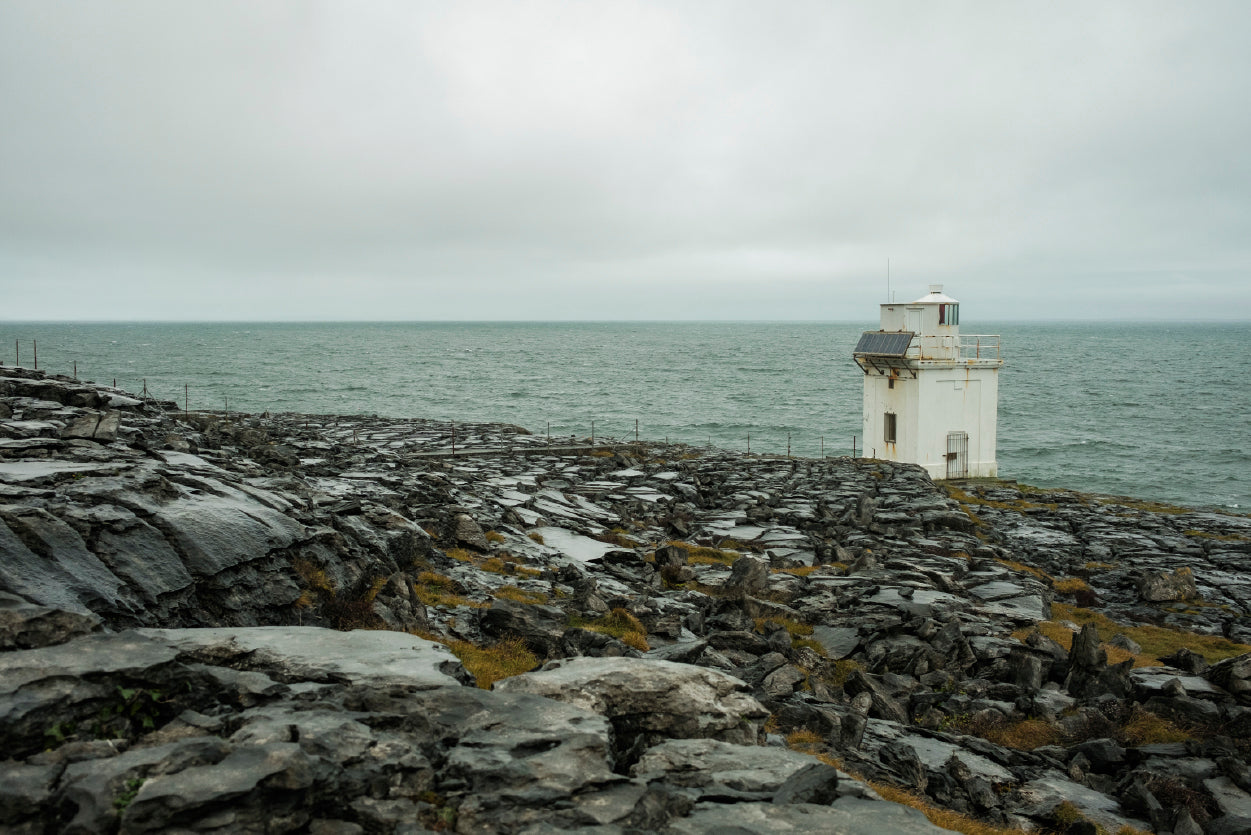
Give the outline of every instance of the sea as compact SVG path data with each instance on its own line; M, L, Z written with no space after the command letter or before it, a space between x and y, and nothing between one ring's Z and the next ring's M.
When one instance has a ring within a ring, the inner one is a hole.
M515 424L556 439L585 438L661 440L765 454L830 457L860 453L862 373L850 357L859 335L877 322L842 322L0 323L0 361L37 367L171 400L191 408L263 413L359 414ZM999 334L1006 363L1000 378L998 456L1000 476L1036 486L1059 487L1246 513L1251 499L1251 323L991 322L962 324L962 333Z

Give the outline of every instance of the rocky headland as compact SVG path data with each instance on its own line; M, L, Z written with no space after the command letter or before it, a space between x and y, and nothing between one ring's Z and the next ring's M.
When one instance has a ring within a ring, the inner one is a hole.
M784 459L665 444L553 443L514 427L353 416L192 414L115 389L23 369L0 368L0 831L17 832L781 832L1122 832L1251 833L1251 518L998 481L935 485L919 468L866 459Z

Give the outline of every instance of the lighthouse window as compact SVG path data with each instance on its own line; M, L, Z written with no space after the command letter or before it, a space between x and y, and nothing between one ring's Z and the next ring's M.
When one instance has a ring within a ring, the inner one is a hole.
M953 326L958 325L958 304L941 304L939 307L939 325L949 325Z
M884 418L884 439L885 443L896 443L896 413L885 413Z

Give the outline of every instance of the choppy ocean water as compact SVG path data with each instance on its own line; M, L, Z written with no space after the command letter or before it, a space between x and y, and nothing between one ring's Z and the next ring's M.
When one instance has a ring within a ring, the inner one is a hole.
M558 437L594 435L633 438L666 439L743 450L785 453L808 456L849 454L861 420L861 373L849 356L859 334L877 323L0 323L0 360L31 365L37 339L40 368L90 379L152 394L182 403L186 384L191 407L239 410L378 415L513 423ZM960 325L964 333L1001 334L1006 365L1000 379L999 459L1001 476L1041 486L1058 486L1247 512L1251 502L1251 324L1095 323L969 323Z

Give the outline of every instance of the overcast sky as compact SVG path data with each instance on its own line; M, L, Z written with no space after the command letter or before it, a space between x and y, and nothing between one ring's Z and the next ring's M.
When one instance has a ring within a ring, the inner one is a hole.
M1053 318L1251 318L1251 2L1190 2L675 2L60 2L8 0L0 5L0 319L805 319L872 320L886 295L887 261L899 300L916 298L934 281L965 303L962 319Z

